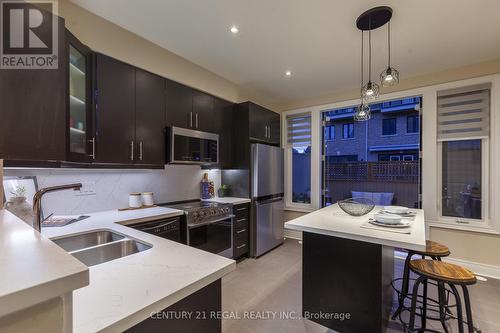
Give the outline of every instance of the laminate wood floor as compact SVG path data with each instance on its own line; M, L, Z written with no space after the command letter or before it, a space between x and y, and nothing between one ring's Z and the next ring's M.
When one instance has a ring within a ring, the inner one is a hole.
M297 240L287 239L283 245L257 259L247 259L238 263L236 270L223 278L222 293L224 315L228 318L223 321L223 333L272 333L276 332L299 333L333 332L308 320L297 319L301 314L301 245ZM475 325L484 333L500 332L500 280L488 279L487 282L479 282L469 288L474 315ZM387 333L405 332L399 321L392 321ZM400 274L403 264L402 260L395 260L395 274ZM439 322L429 321L429 328L443 331ZM459 332L453 322L450 328L450 332ZM434 291L430 287L429 292L431 296Z

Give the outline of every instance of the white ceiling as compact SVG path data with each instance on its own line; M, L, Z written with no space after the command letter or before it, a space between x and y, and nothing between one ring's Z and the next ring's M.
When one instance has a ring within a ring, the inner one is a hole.
M359 14L372 7L379 5L389 5L395 10L391 23L393 50L393 64L400 70L401 79L488 60L500 58L500 0L390 0L384 1L362 0L126 0L71 0L76 4L234 82L242 87L262 94L277 103L288 103L358 87L360 78L360 33L355 26L355 21ZM386 31L384 27L372 32L373 54L373 75L377 76L386 64ZM240 34L232 35L228 28L234 24L240 28ZM292 77L284 77L286 69L293 72Z

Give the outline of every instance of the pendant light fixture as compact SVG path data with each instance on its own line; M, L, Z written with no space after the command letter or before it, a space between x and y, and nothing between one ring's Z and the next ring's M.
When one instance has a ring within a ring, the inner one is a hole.
M399 83L399 73L395 68L391 67L391 45L390 24L390 20L388 23L388 67L380 74L380 78L382 86L384 87L388 87L393 86Z
M364 50L364 32L368 31L368 81L365 85L362 76L361 89L361 104L357 109L355 116L355 120L366 120L364 115L368 113L368 120L370 115L369 107L367 103L378 98L380 91L379 85L371 80L372 64L372 58L371 31L376 29L388 23L392 17L392 8L385 6L381 6L370 9L359 16L356 22L356 26L362 33L361 71L363 76ZM388 28L388 42L389 54L388 67L380 76L380 78L384 87L391 86L399 82L399 72L390 65L390 28Z
M356 121L366 121L370 119L371 117L371 111L369 105L366 104L364 99L362 95L360 99L360 104L356 109L354 117L355 122ZM361 31L362 36L361 41L361 86L363 89L364 81L364 71L363 67L364 63L364 33L365 32Z

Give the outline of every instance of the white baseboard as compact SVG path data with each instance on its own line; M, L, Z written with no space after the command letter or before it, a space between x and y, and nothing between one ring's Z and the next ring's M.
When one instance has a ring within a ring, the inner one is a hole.
M467 261L462 259L450 258L443 258L443 262L444 261L462 266L472 271L477 275L496 279L500 279L500 267L492 265Z
M302 232L297 230L293 230L285 228L284 231L284 237L287 238L299 240L302 240Z
M462 266L472 271L477 275L496 279L500 279L500 266L496 266L487 264L473 262L461 259L448 257L442 259L444 261ZM293 239L302 240L302 232L285 228L284 233L285 237ZM397 259L404 260L406 257L406 253L404 252L395 251L395 258Z

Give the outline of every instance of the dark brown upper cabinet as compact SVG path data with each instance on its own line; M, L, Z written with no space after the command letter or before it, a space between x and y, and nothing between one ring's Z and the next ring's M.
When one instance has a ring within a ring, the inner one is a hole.
M165 106L165 79L161 77L143 70L136 69L136 140L137 163L147 165L165 165L164 149L165 143L165 130L164 126L165 120L165 116L164 112Z
M165 84L163 78L104 55L96 54L96 104L95 108L96 138L96 163L151 167L161 167L164 163Z
M68 81L67 85L68 89L67 102L68 111L67 124L67 160L73 162L92 162L95 151L95 142L93 126L92 87L92 51L87 46L83 44L70 32L66 29L67 45L66 49L68 60Z
M214 112L214 98L213 96L203 92L195 90L193 90L193 105L194 129L206 132L218 133L220 130L220 120Z
M134 67L102 54L96 54L95 66L96 78L95 131L96 142L95 161L101 163L128 164L135 161L135 69Z
M206 132L219 133L221 124L220 119L214 110L215 108L215 97L206 93L194 89L176 82L166 79L166 125L192 129Z
M187 128L192 128L194 124L193 113L193 92L192 88L186 86L171 80L166 79L166 125L171 126Z
M245 102L240 106L248 109L249 119L249 124L250 140L256 142L260 142L275 145L280 145L280 115L270 110L251 102Z
M235 110L235 104L231 102L218 98L214 98L214 124L218 118L219 122L216 130L219 134L219 167L223 169L232 167L233 163L233 118Z
M68 91L67 87L68 63L64 19L58 17L58 69L0 69L0 158L5 160L5 165L9 166L38 165L46 165L50 162L65 160L66 150L66 120Z

